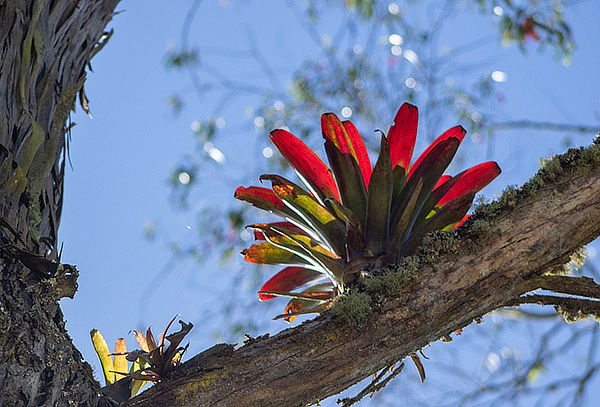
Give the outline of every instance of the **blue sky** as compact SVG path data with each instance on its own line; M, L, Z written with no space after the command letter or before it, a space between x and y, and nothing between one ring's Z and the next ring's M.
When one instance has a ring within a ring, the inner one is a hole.
M210 95L201 100L195 99L189 79L184 73L165 69L165 52L179 41L181 25L190 2L181 0L137 2L126 0L118 7L124 11L116 16L110 26L116 31L108 44L94 59L86 88L94 118L90 119L79 110L72 118L78 124L73 130L71 149L73 169L67 171L64 211L59 238L65 243L63 261L77 265L81 272L79 292L74 300L62 300L68 329L85 358L99 371L89 339L89 330L96 327L111 341L133 329L141 329L149 323L158 331L175 313L195 323L191 352L196 353L215 342L211 333L216 328L202 311L217 309L230 275L220 277L225 273L252 272L240 259L235 269L220 268L213 260L201 266L186 263L168 267L169 250L163 243L148 243L143 237L144 224L155 222L161 232L178 241L194 240L196 222L193 211L176 211L169 203L169 174L184 154L194 149L190 123L212 115L215 102ZM600 51L598 47L600 8L593 0L571 7L567 14L573 27L577 45L571 66L565 68L550 52L540 53L531 48L526 56L514 48L502 48L494 40L477 55L464 58L488 58L490 69L506 72L508 80L497 85L508 98L500 113L504 118L590 124L599 123L600 101ZM285 86L290 76L303 60L313 57L319 50L293 18L282 1L204 1L191 31L193 42L207 47L238 50L248 48L243 24L253 24L261 51L276 70L276 76ZM526 131L501 133L494 158L503 167L504 173L485 193L491 197L507 185L521 182L536 170L540 157L563 151L560 134ZM236 178L262 156L242 158L256 139L265 134L240 134L232 130L218 147L225 153L228 169L215 167L207 171L217 179L207 179L207 193L204 199L231 199ZM443 40L454 46L486 32L496 33L491 21L467 10L450 23ZM240 60L214 58L220 72L250 79L269 86L257 67ZM235 101L221 113L227 128L242 128L244 108L259 100L246 96ZM184 94L187 103L180 115L173 115L166 101L175 91ZM464 148L475 162L486 160L485 146L469 142ZM149 281L158 276L162 283L145 308L140 306ZM572 138L575 145L589 144L591 137L581 135ZM332 10L324 21L335 21L338 17ZM270 325L272 331L287 327L279 323ZM194 202L191 209L199 208L207 202ZM267 146L265 137L258 147Z

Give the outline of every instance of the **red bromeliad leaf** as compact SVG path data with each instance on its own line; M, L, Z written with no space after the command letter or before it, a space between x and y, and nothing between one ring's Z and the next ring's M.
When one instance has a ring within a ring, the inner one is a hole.
M363 180L367 185L372 169L369 157L363 141L357 129L351 122L347 121L342 123L336 115L332 113L326 113L321 116L321 123L322 133L325 140L331 142L342 154L349 154L354 158L361 171Z
M280 271L263 284L259 291L264 291L287 292L294 290L300 287L323 277L322 273L302 267L286 267ZM275 295L263 294L259 292L258 296L261 301L263 301L275 298Z
M394 119L394 125L391 126L388 133L388 140L390 147L390 154L393 169L398 165L406 170L409 167L416 140L418 121L418 110L416 106L405 102L398 111Z
M416 248L420 241L426 234L437 230L441 230L460 221L463 218L470 207L475 196L475 192L471 192L463 196L454 200L437 211L436 211L434 215L424 221L411 235L405 244L403 251L406 255L412 253Z
M478 192L500 174L501 171L496 162L486 162L473 167L460 173L454 177L450 177L447 181L436 187L424 205L419 216L423 218L430 216L437 210L452 201L471 192L476 193Z
M336 115L332 113L326 113L321 116L321 124L322 134L324 139L331 142L341 153L348 153L354 156L353 151L353 147L346 131L345 127Z
M340 192L342 204L356 214L363 226L366 214L366 188L358 164L350 154L341 152L331 141L326 140L325 145L325 149L333 170Z
M448 175L442 175L439 179L435 186L434 185L434 190L444 184L451 179L452 179L452 176Z
M441 207L445 205L449 202L473 191L476 193L478 192L487 185L501 173L501 170L497 163L493 162L486 162L470 168L464 171L453 178L453 184L437 203L436 206Z
M279 297L286 297L303 300L318 301L327 301L333 298L333 291L321 292L314 292L298 293L286 292L266 291L262 291L258 294L273 295Z
M469 214L466 214L461 220L455 224L454 228L457 228L461 226L473 215Z
M362 173L365 186L368 189L370 179L373 170L368 153L362 138L356 126L351 121L344 121L343 123L354 150L354 155L358 163Z
M245 261L256 264L281 265L297 265L301 266L307 264L307 261L295 254L287 250L277 247L270 243L267 242L255 244L244 250L242 252Z
M445 132L436 139L419 157L414 163L411 167L407 177L410 179L412 175L420 166L423 161L427 156L437 145L446 140L450 138L454 138L458 139L459 143L463 140L466 134L466 130L461 126L455 126Z
M284 311L284 314L276 316L274 319L282 318L290 323L299 315L314 313L319 313L329 308L330 304L329 302L317 301L305 299L299 299L295 298L288 303ZM301 293L326 292L330 292L334 295L333 286L331 283L322 283L309 287Z
M290 212L283 202L271 189L253 186L248 188L238 187L235 192L234 198L251 203L254 206L264 210L276 212L282 214L286 214Z
M286 322L291 323L294 321L297 316L301 315L317 313L321 313L326 310L331 306L330 302L324 302L307 300L299 299L292 299L288 304L284 310L284 314L276 316L274 320L281 318L283 318Z
M410 220L405 226L409 229L413 226L414 222L420 213L433 188L447 167L454 156L461 140L453 137L445 139L434 145L421 160L422 165L417 168L403 190L401 195L401 199L393 209L392 214L393 218L392 225L397 228L399 218L403 216L407 205L415 193L416 186L420 183L422 183L421 191L413 209ZM400 232L396 229L396 233ZM405 233L405 236L409 235Z
M265 236L261 231L256 229L267 227L265 226L281 226L294 231L299 234L306 234L305 230L290 222L285 221L283 222L275 222L267 224L255 224L246 226L247 228L254 229L254 236L255 240L266 240Z
M314 192L328 198L340 199L339 193L335 181L331 172L322 160L307 146L299 139L290 133L281 129L272 131L270 136L271 140L281 153L290 163L307 183L314 188Z

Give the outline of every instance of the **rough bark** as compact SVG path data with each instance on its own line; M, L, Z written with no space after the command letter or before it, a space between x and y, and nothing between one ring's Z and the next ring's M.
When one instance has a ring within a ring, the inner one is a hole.
M505 306L534 301L520 300L522 295L539 287L569 294L598 297L598 286L588 280L560 281L555 277L543 277L544 272L566 262L573 251L600 235L600 145L592 146L595 163L582 165L575 151L550 164L550 168L518 191L507 191L500 203L481 208L483 214L456 241L432 243L432 248L422 254L418 278L382 303L379 309L364 320L354 325L340 325L331 312L294 328L286 330L273 337L259 338L235 350L231 346L219 345L190 360L171 378L131 400L128 406L304 406L334 395L362 379L414 353L424 346L463 328L492 310ZM430 251L448 251L440 257ZM540 304L560 304L547 299ZM571 169L558 167L570 163L574 165Z
M66 332L58 301L59 297L73 294L75 276L72 269L58 266L56 241L62 202L66 124L78 93L82 95L86 67L95 53L100 49L105 26L111 19L118 0L0 0L0 406L46 406L85 405L97 403L98 384L93 379L90 367L85 363ZM64 281L71 285L69 294L62 291Z

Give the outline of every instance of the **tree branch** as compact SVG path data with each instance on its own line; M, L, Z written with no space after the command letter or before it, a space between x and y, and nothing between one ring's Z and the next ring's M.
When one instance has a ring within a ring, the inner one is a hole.
M505 306L516 306L525 304L548 305L553 305L561 312L566 315L569 322L580 319L585 318L590 315L600 319L600 301L591 300L571 297L567 297L548 295L537 295L527 295L508 302Z
M478 318L519 298L531 286L523 283L541 275L547 269L568 261L571 253L600 234L600 144L585 149L571 151L554 159L520 189L508 189L497 202L479 207L469 227L459 231L460 237L455 240L443 240L441 235L429 240L419 254L419 276L394 295L389 295L369 317L355 325L342 324L329 312L299 326L284 331L272 337L261 338L236 349L228 345L218 345L186 362L172 377L131 400L127 406L298 406L311 404L337 393L364 378L420 349L430 343L470 324L473 319Z
M495 123L490 124L484 127L490 130L501 130L525 128L546 131L577 132L579 133L596 134L600 131L600 125L569 124L565 123L538 122L527 120L514 120L516 121L511 121Z
M541 276L527 282L525 286L530 291L541 289L564 294L600 299L600 285L596 284L592 278L586 277L552 276Z

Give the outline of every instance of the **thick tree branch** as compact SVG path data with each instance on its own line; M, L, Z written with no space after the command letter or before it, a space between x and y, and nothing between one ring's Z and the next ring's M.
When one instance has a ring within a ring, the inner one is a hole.
M531 289L531 284L525 282L540 276L548 269L567 261L572 252L600 235L600 145L595 145L585 150L574 150L549 162L543 170L519 190L508 189L498 202L480 207L470 228L463 229L456 241L429 240L419 254L420 268L418 279L407 285L395 295L391 295L367 318L355 325L341 324L332 313L326 313L311 321L284 331L273 337L261 338L235 350L229 345L219 345L189 360L174 376L130 401L128 406L301 406L316 402L339 392L369 375L407 356L430 343L470 324L472 320L513 301Z

